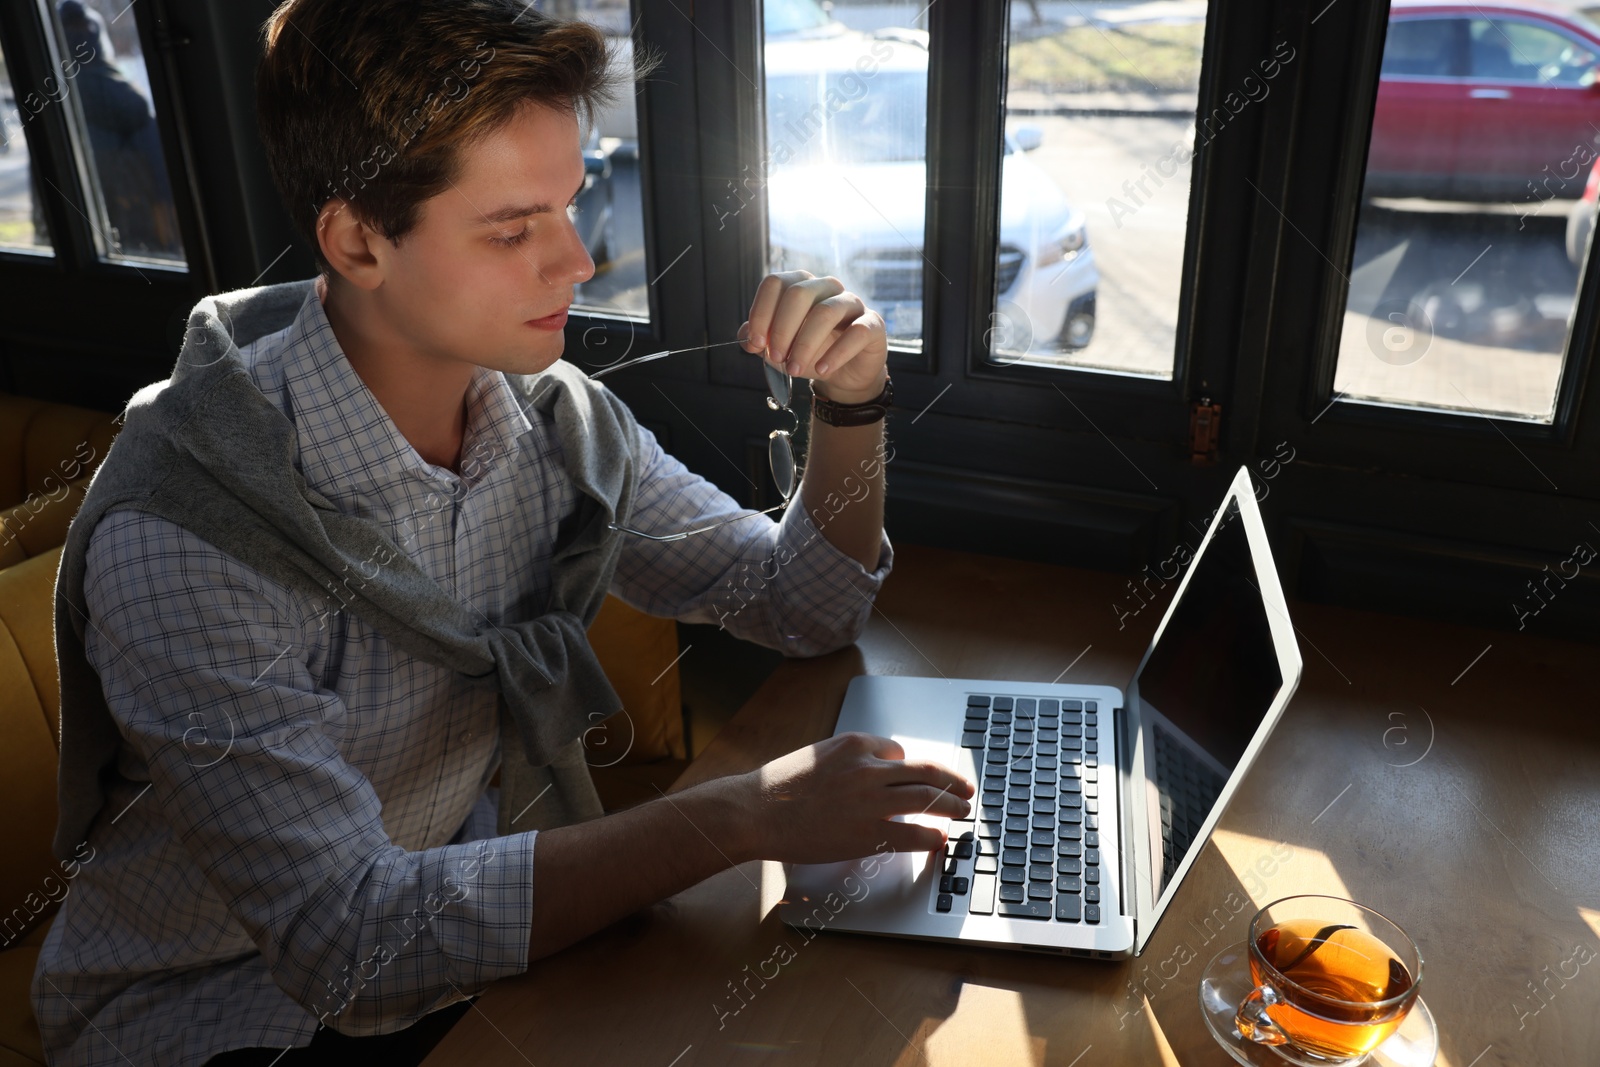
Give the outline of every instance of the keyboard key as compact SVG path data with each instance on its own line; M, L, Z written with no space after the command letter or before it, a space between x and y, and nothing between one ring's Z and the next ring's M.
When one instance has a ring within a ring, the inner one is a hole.
M1081 795L1072 793L1061 793L1058 799L1059 805L1064 809L1070 808L1075 809L1080 809L1085 805Z
M1052 771L1058 769L1058 761L1056 757L1041 756L1036 758L1035 763L1035 769L1040 770Z
M1065 856L1081 856L1083 853L1083 846L1080 840L1064 839L1058 842L1057 849L1059 854Z
M1085 851L1084 856L1085 863L1091 865L1098 865L1100 862L1100 853L1098 849L1090 848Z
M1027 847L1027 841L1026 834L1007 832L1002 836L1002 847L1007 850L1016 849L1022 849Z
M985 758L985 764L998 764L1003 765L1009 763L1010 757L1009 748L1003 748L999 749L991 748L986 751Z
M1050 882L1054 880L1055 874L1051 865L1047 864L1032 864L1027 869L1029 882Z
M1033 830L1030 834L1030 844L1033 846L1046 847L1054 847L1056 834L1049 829L1041 829L1039 830Z
M1099 809L1098 804L1098 799L1092 798L1084 800L1084 806L1086 811L1091 814L1097 813Z
M968 859L972 857L974 852L974 841L970 838L964 838L956 842L954 855L959 859Z
M1008 866L1000 868L1000 881L1005 884L1020 885L1026 881L1026 868L1018 866Z
M1083 783L1076 777L1068 776L1061 779L1059 783L1059 790L1063 793L1081 793L1083 789Z
M1065 724L1061 727L1060 732L1062 737L1083 737L1083 727L1075 724Z
M1059 776L1055 770L1035 770L1033 779L1036 784L1056 785L1059 781Z
M937 898L936 906L938 911L943 913L947 913L951 911L953 902L951 894L947 893L940 893Z
M1036 797L1050 797L1055 795L1058 789L1057 783L1039 783L1032 786L1032 795Z
M1029 814L1031 809L1029 803L1025 800L1008 800L1005 804L1004 810L1006 817L1021 816L1025 816Z
M1015 867L1021 867L1027 865L1027 855L1025 849L1004 849L1000 854L1002 866Z
M1086 739L1098 739L1098 731L1097 727L1090 726L1086 726L1084 735Z
M1059 818L1063 824L1070 823L1081 823L1083 820L1083 815L1080 810L1069 808L1064 808L1061 812Z
M1059 714L1060 701L1052 698L1041 698L1038 703L1038 712L1041 718Z
M979 854L974 860L974 872L979 873L985 873L992 874L998 871L998 854Z
M1033 829L1054 829L1057 825L1057 821L1052 814L1045 813L1032 815L1031 825Z
M1029 850L1028 857L1030 863L1042 863L1047 864L1053 862L1055 855L1053 848L1033 848Z
M1084 909L1084 918L1086 923L1099 923L1101 918L1099 905L1086 905Z
M969 908L970 913L987 915L993 913L995 900L996 880L992 874L979 874L973 878Z
M991 698L987 695L969 694L967 701L967 707L989 707Z
M1035 798L1032 805L1032 811L1036 813L1053 813L1056 809L1056 804L1054 798Z
M1084 874L1081 860L1069 857L1061 857L1056 862L1058 874L1075 875ZM1091 882L1098 882L1098 871L1096 867L1094 877L1087 880Z
M999 906L998 914L1008 916L1047 920L1051 919L1052 909L1049 901L1020 901L1018 902L1004 902Z
M1062 823L1057 828L1057 836L1063 839L1080 840L1083 836L1083 831L1081 825L1069 823Z
M1012 832L1018 832L1025 833L1031 830L1028 818L1023 816L1012 816L1005 819L1004 830L1009 833Z
M1079 922L1081 905L1078 896L1068 893L1055 897L1055 920L1063 922Z
M1020 903L1027 899L1026 888L1021 884L1001 884L998 889L998 895L1003 907L1004 903Z
M1083 701L1075 699L1063 699L1061 705L1063 711L1076 711L1081 712L1083 709Z
M1037 705L1037 700L1034 698L1016 698L1014 705L1014 711L1019 718L1024 716L1031 717L1036 713Z
M1080 876L1061 875L1056 878L1056 888L1059 893L1079 893L1082 889Z
M989 727L988 732L989 737L1009 737L1012 731L1010 725L1005 723L998 723Z
M991 708L995 711L1003 711L1008 713L1012 710L1014 702L1014 698L1009 696L995 696L991 702Z
M1086 847L1095 848L1099 847L1099 836L1098 832L1089 832L1084 835L1084 843Z
M1096 815L1091 815L1084 818L1084 824L1087 830L1098 830L1098 820Z
M1101 891L1099 886L1095 885L1090 885L1085 887L1084 892L1084 899L1086 903L1099 903L1101 898Z
M1084 703L1083 710L1087 713L1094 713L1098 710L1096 701L1090 700L1086 700Z
M990 856L997 855L999 850L999 843L998 838L992 838L988 839L979 839L976 852L977 856L989 855Z
M984 733L980 732L964 732L962 738L961 746L965 748L980 749L984 748L986 741Z
M1098 884L1100 881L1100 871L1099 867L1088 867L1084 869L1083 874L1086 884Z
M958 876L953 879L953 893L958 896L967 895L969 888L969 879L964 876Z
M1046 757L1059 755L1059 749L1056 744L1042 743L1035 745L1036 755Z
M949 874L944 874L940 880L940 891L943 893L949 893L953 892L954 878Z
M1098 753L1099 749L1098 741L1088 740L1084 742L1084 751L1087 753Z

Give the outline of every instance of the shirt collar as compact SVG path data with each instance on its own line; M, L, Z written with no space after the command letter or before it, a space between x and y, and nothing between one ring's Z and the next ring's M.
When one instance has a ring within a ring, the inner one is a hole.
M283 382L298 441L300 467L308 485L343 509L361 512L364 506L409 479L421 478L448 488L470 489L517 447L517 439L530 428L530 421L502 372L476 367L466 394L466 421L460 475L426 461L402 434L351 365L333 331L314 283L283 342Z

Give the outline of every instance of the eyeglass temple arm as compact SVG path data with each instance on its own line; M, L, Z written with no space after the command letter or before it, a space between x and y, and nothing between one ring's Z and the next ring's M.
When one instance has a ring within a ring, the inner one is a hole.
M745 342L742 338L731 341L672 350L666 350L648 354L591 372L587 375L592 379L598 379L606 375L625 368L677 354L724 346L731 344L741 344Z
M653 534L615 523L608 524L608 528L635 535L659 542L668 542L682 540L694 534L760 515L768 514L786 507L790 501L786 501L764 510L739 515L705 526L666 535Z

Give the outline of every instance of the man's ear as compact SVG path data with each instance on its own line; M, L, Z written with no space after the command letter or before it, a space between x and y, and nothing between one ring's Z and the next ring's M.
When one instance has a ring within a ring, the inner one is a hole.
M372 244L385 239L361 221L345 200L336 198L323 205L317 220L317 236L322 253L336 273L345 280L362 289L375 290L382 281L382 264Z

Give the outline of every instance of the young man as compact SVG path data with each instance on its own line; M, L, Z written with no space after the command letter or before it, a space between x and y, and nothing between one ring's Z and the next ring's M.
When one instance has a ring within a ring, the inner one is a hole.
M632 912L749 858L812 863L940 846L942 833L891 816L966 813L973 783L865 734L829 739L763 766L601 819L571 729L598 688L582 628L607 590L654 614L711 622L790 655L819 655L855 640L893 557L882 527L882 420L835 426L814 418L799 498L778 521L747 511L669 456L608 391L562 360L565 309L594 268L566 210L583 179L578 119L610 93L603 38L586 26L553 22L515 0L288 0L270 18L258 77L260 125L275 180L322 266L317 279L210 297L196 307L173 378L140 392L69 536L56 591L63 726L58 856L74 881L38 959L33 1002L52 1064L310 1063L363 1054L414 1063L473 993ZM793 272L762 281L742 333L751 357L771 359L841 406L871 402L886 384L884 321L834 279ZM499 810L487 783L501 766L548 782L522 811ZM728 580L755 566L764 578L735 614L720 606ZM835 492L852 498L817 534L807 513ZM682 540L660 542L609 528L677 532L739 518Z

